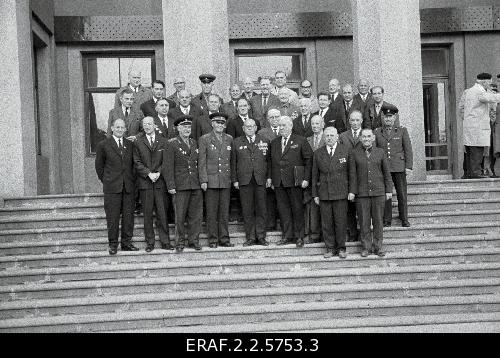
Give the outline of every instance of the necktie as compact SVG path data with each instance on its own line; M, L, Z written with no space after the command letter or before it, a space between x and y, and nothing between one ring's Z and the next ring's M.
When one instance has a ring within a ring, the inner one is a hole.
M282 151L283 153L285 149L287 144L287 138L283 138Z
M330 152L330 156L333 157L334 153L334 151L333 147L331 147L329 148Z
M321 109L320 111L320 115L323 119L324 116L324 113L325 109Z
M314 148L315 150L318 146L319 142L319 136L314 136Z
M150 146L153 147L154 139L153 141L153 136L149 136L149 138Z
M129 108L126 108L125 111L125 117L127 118L129 115Z
M272 128L273 132L277 135L278 135L278 128Z
M118 141L119 145L117 146L119 146L120 154L123 155L123 148L121 140L121 138L119 138Z
M261 106L265 107L267 104L267 97L263 97L263 105Z

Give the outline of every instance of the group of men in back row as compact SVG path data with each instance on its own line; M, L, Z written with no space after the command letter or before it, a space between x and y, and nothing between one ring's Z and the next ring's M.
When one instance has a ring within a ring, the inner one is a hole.
M372 252L383 257L382 242L383 226L390 226L392 217L392 184L397 188L399 215L403 226L409 227L406 200L406 174L412 169L412 149L407 130L399 125L397 107L383 100L384 89L380 86L369 87L366 81L360 80L356 96L350 84L343 85L341 95L338 79L330 80L329 90L312 97L310 80L302 81L299 95L287 87L285 74L281 71L276 72L274 88L269 78L260 78L260 94L253 92L250 81L245 81L243 94L237 84L230 87L231 100L227 103L211 91L216 76L209 74L200 75L202 92L194 97L186 90L183 77L174 81L176 92L169 97L164 96L165 84L155 80L150 91L140 85L140 73L130 71L128 85L118 91L115 108L110 111L108 126L108 138L99 143L96 152L96 172L103 185L110 254L117 254L120 216L121 216L121 247L124 252L139 250L132 244L134 208L139 191L144 215L144 229L148 253L154 249L153 211L154 211L162 249L182 251L186 245L198 250L204 203L209 247L231 246L228 229L231 188L237 192L240 199L246 238L245 246L257 244L268 245L265 231L276 228L276 216L280 218L282 237L278 244L294 243L301 248L306 240L310 242L324 241L327 248L326 257L346 257L345 241L362 240L362 257ZM174 241L169 239L168 214L172 205L174 210L176 232Z

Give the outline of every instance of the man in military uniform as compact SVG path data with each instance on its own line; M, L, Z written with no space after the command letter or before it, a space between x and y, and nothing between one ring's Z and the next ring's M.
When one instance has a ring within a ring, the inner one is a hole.
M350 182L348 200L356 200L356 204L361 230L362 251L361 256L365 257L372 253L381 257L385 256L382 246L383 236L383 218L385 201L392 199L392 185L388 159L385 154L383 149L374 146L375 138L372 129L364 128L361 133L362 146L353 149L349 160L349 180ZM371 233L371 225L373 225L373 240Z
M223 113L214 113L209 116L212 121L213 131L200 137L199 142L199 176L201 187L206 193L205 199L206 203L206 217L209 245L210 249L218 246L229 247L235 246L230 243L228 224L231 181L230 162L232 146L232 137L224 132L227 120L227 115Z
M406 128L394 125L398 111L396 106L387 103L382 106L381 110L383 114L382 118L383 126L375 129L374 133L376 137L376 145L384 150L388 158L392 180L396 189L398 204L399 217L402 222L402 227L411 227L408 220L407 199L407 181L406 176L411 173L413 162L413 157L411 141L408 132ZM391 226L392 216L392 200L387 200L385 205L384 216L384 227Z
M191 103L199 108L204 112L208 112L208 105L209 95L212 94L213 86L216 76L211 74L200 74L199 78L201 82L202 92L197 95L192 99ZM223 104L223 100L219 95L220 104Z
M244 246L250 246L256 243L267 247L266 236L266 189L268 173L270 170L270 142L260 135L256 135L257 125L253 119L247 119L243 125L243 130L245 135L234 139L233 144L231 163L232 180L235 188L239 190L243 215L244 224L246 239Z
M182 252L186 243L184 222L187 222L187 239L188 245L196 250L202 250L199 241L199 237L203 213L203 197L199 180L198 167L198 148L195 140L190 137L193 117L185 115L178 118L174 123L179 133L177 137L170 139L165 154L164 164L162 168L162 174L165 179L168 192L173 198L175 209L176 233L176 251Z

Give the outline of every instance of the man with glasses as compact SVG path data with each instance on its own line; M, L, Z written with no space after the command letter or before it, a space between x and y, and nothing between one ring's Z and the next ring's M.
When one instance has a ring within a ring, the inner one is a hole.
M300 93L296 101L294 102L299 103L300 99L304 98L308 98L311 102L311 106L310 111L312 113L319 111L320 107L319 106L318 99L313 96L312 95L312 82L306 79L301 82L300 87Z
M234 139L233 144L231 162L231 175L234 188L240 191L239 192L243 216L246 239L244 246L250 246L256 244L267 246L266 235L266 189L268 173L270 172L270 142L262 136L256 134L257 126L253 119L246 119L243 125L243 130L244 134ZM243 102L246 99L239 99Z
M173 84L175 89L175 92L173 93L168 97L167 98L175 102L175 103L178 107L180 100L180 92L185 89L185 78L183 77L176 77L174 80Z

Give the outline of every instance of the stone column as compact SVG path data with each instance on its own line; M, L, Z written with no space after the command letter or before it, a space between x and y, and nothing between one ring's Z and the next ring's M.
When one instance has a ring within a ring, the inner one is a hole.
M407 127L412 141L414 162L413 172L409 180L426 180L423 100L421 58L419 0L352 0L354 79L364 78L368 79L372 85L383 85L385 92L384 99L398 107L401 125Z
M0 148L0 197L6 197L30 195L37 195L37 181L35 135L34 105L33 94L32 53L31 28L30 24L31 14L28 0L5 0L0 2L0 17L2 21L0 28L0 39L2 39L2 51L0 51L0 77L2 81L0 88L0 97L2 101L2 109L0 115L0 131L1 135Z
M203 73L213 73L217 78L214 85L214 92L220 95L225 99L229 97L230 74L228 18L227 7L227 0L162 0L164 44L165 78L168 90L167 94L171 92L173 80L176 76L184 76L186 80L186 89L190 90L194 95L202 92L198 76Z

